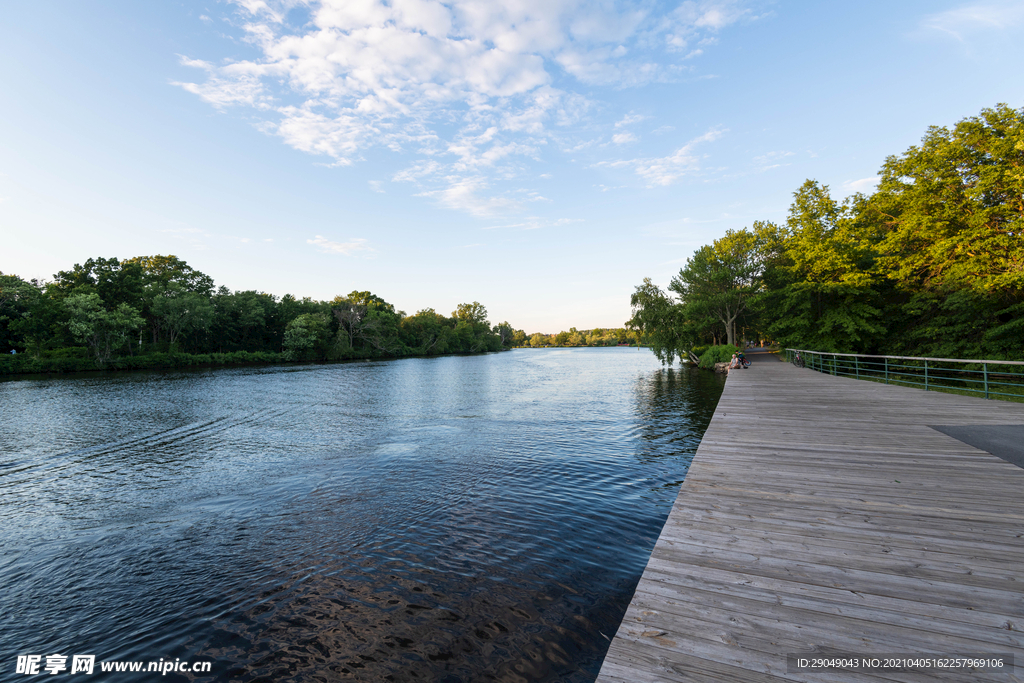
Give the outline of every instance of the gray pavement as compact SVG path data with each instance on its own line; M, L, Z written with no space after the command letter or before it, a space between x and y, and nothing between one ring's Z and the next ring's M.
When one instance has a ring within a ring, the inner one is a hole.
M941 426L929 425L934 429L971 446L987 452L1019 467L1024 468L1024 425L980 425L958 426Z

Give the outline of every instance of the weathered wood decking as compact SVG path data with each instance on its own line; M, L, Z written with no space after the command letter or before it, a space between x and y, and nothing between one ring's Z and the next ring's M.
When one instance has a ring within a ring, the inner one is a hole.
M934 430L927 425L1024 424L1024 405L930 392L825 375L764 358L745 371L734 370L603 666L598 683L658 681L1024 681L1024 470ZM871 654L924 653L1008 653L1016 656L1015 673L787 673L787 653L830 652Z

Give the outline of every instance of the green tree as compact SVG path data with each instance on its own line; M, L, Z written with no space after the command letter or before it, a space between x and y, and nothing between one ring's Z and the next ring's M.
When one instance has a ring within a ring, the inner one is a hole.
M338 322L341 332L347 339L349 346L353 348L361 347L379 355L394 355L401 352L403 348L400 325L403 314L395 310L393 305L368 291L353 291L346 297L336 297L331 304L332 312Z
M55 276L54 281L49 284L48 289L55 298L62 299L74 293L97 293L106 308L112 310L122 303L141 309L145 303L145 288L146 284L143 269L136 264L120 261L116 258L90 258L82 264L76 264L70 271L59 271Z
M164 288L173 283L179 286L183 291L206 295L212 295L214 287L214 281L207 275L190 267L186 262L173 255L155 255L134 257L122 262L122 268L133 265L139 267L149 283L158 283Z
M877 227L863 219L864 196L856 195L840 204L831 197L828 187L809 179L795 192L785 230L770 223L756 223L754 233L758 242L764 269L763 275L764 293L759 302L759 309L766 318L769 335L785 345L804 345L815 350L845 352L871 348L885 333L882 317L882 300L874 270L876 258Z
M6 275L0 272L0 351L5 353L13 349L25 350L24 327L23 320L32 314L33 310L38 309L43 295L37 282L28 282L15 275Z
M515 345L516 330L506 321L505 321L495 326L492 330L493 333L498 336L501 348L510 348ZM525 333L523 333L523 337L525 338Z
M140 329L145 322L137 310L123 302L111 311L106 310L98 294L92 293L78 293L64 298L63 303L68 315L67 326L71 333L78 342L88 345L93 351L99 364L103 364L109 361L115 351L125 346L132 334Z
M650 278L645 278L642 285L636 287L630 301L633 313L626 327L646 337L652 350L662 363L668 365L672 364L677 354L681 359L686 351L695 341L690 333L692 329L685 324L682 308L675 303L670 296L653 283ZM615 341L619 343L627 343L626 330L622 329L616 336Z
M488 325L486 308L478 302L475 301L471 303L463 303L458 305L452 316L455 320L461 320L475 324Z
M285 331L283 344L285 357L290 360L325 360L328 354L329 344L329 318L324 313L306 313L298 316L289 322Z
M455 321L455 333L463 352L498 351L501 347L501 338L490 329L486 308L478 302L469 303L463 303L458 305L452 316Z
M980 292L1003 292L1015 297L1024 287L1024 109L1014 110L1003 103L957 123L952 130L942 127L930 127L919 146L912 146L902 155L888 157L883 165L879 186L868 207L885 231L879 264L888 277L908 288L942 292L969 289Z
M277 301L273 295L251 290L232 292L225 287L221 287L213 298L214 317L209 331L214 342L213 347L222 352L243 350L248 351L276 351L277 349L268 332L268 322L275 317Z
M181 334L209 329L214 317L214 309L207 297L198 293L186 291L181 285L172 281L167 284L165 289L152 300L152 313L160 322L160 327L166 335L169 343L173 346Z
M739 231L728 230L726 234L711 245L699 248L669 285L669 289L678 295L684 319L690 321L711 318L720 322L725 331L728 344L735 344L737 322L751 311L751 306L759 290L761 266L754 236L746 229Z
M404 343L410 348L423 355L433 355L447 353L451 346L454 336L452 321L431 308L420 310L414 315L403 318L400 323Z

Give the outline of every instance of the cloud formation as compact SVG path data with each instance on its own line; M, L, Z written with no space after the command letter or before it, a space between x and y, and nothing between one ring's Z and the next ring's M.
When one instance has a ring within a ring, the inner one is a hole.
M1011 2L992 2L971 4L927 16L922 23L922 28L938 31L948 35L963 43L966 35L982 31L997 31L1024 24L1024 6L1018 1Z
M670 11L647 3L628 3L611 0L454 0L243 0L231 0L245 41L256 49L258 57L218 65L184 56L181 64L203 71L205 80L175 83L221 110L242 106L258 112L262 129L302 152L329 157L334 165L352 165L377 148L419 156L414 165L394 178L422 184L420 195L435 197L441 204L479 215L515 204L500 198L475 199L490 179L515 177L527 160L536 159L555 132L574 126L593 109L593 102L573 89L603 85L621 88L674 79L692 69L680 62L715 41L715 33L751 14L740 3L729 0L686 1ZM631 113L614 125L620 129L644 118ZM614 139L619 145L634 138L621 130Z
M366 251L370 252L375 251L367 245L367 240L362 238L353 238L346 242L339 242L331 241L320 235L316 235L314 239L307 239L307 244L311 244L317 246L321 252L348 255L362 251Z
M724 128L713 128L702 135L692 139L671 155L658 158L641 158L608 162L601 162L595 165L612 168L630 167L646 181L649 187L670 185L687 175L693 175L700 171L702 155L696 152L697 145L715 141L727 132Z

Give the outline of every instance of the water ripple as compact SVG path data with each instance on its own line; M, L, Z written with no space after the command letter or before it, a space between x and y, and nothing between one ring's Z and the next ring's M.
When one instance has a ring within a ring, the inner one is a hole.
M0 383L0 643L5 654L93 653L101 660L211 659L215 670L204 680L515 681L592 681L721 393L721 378L693 371L661 369L651 354L633 349L522 350L485 356L311 366L166 373ZM0 678L13 675L13 662L4 661Z

